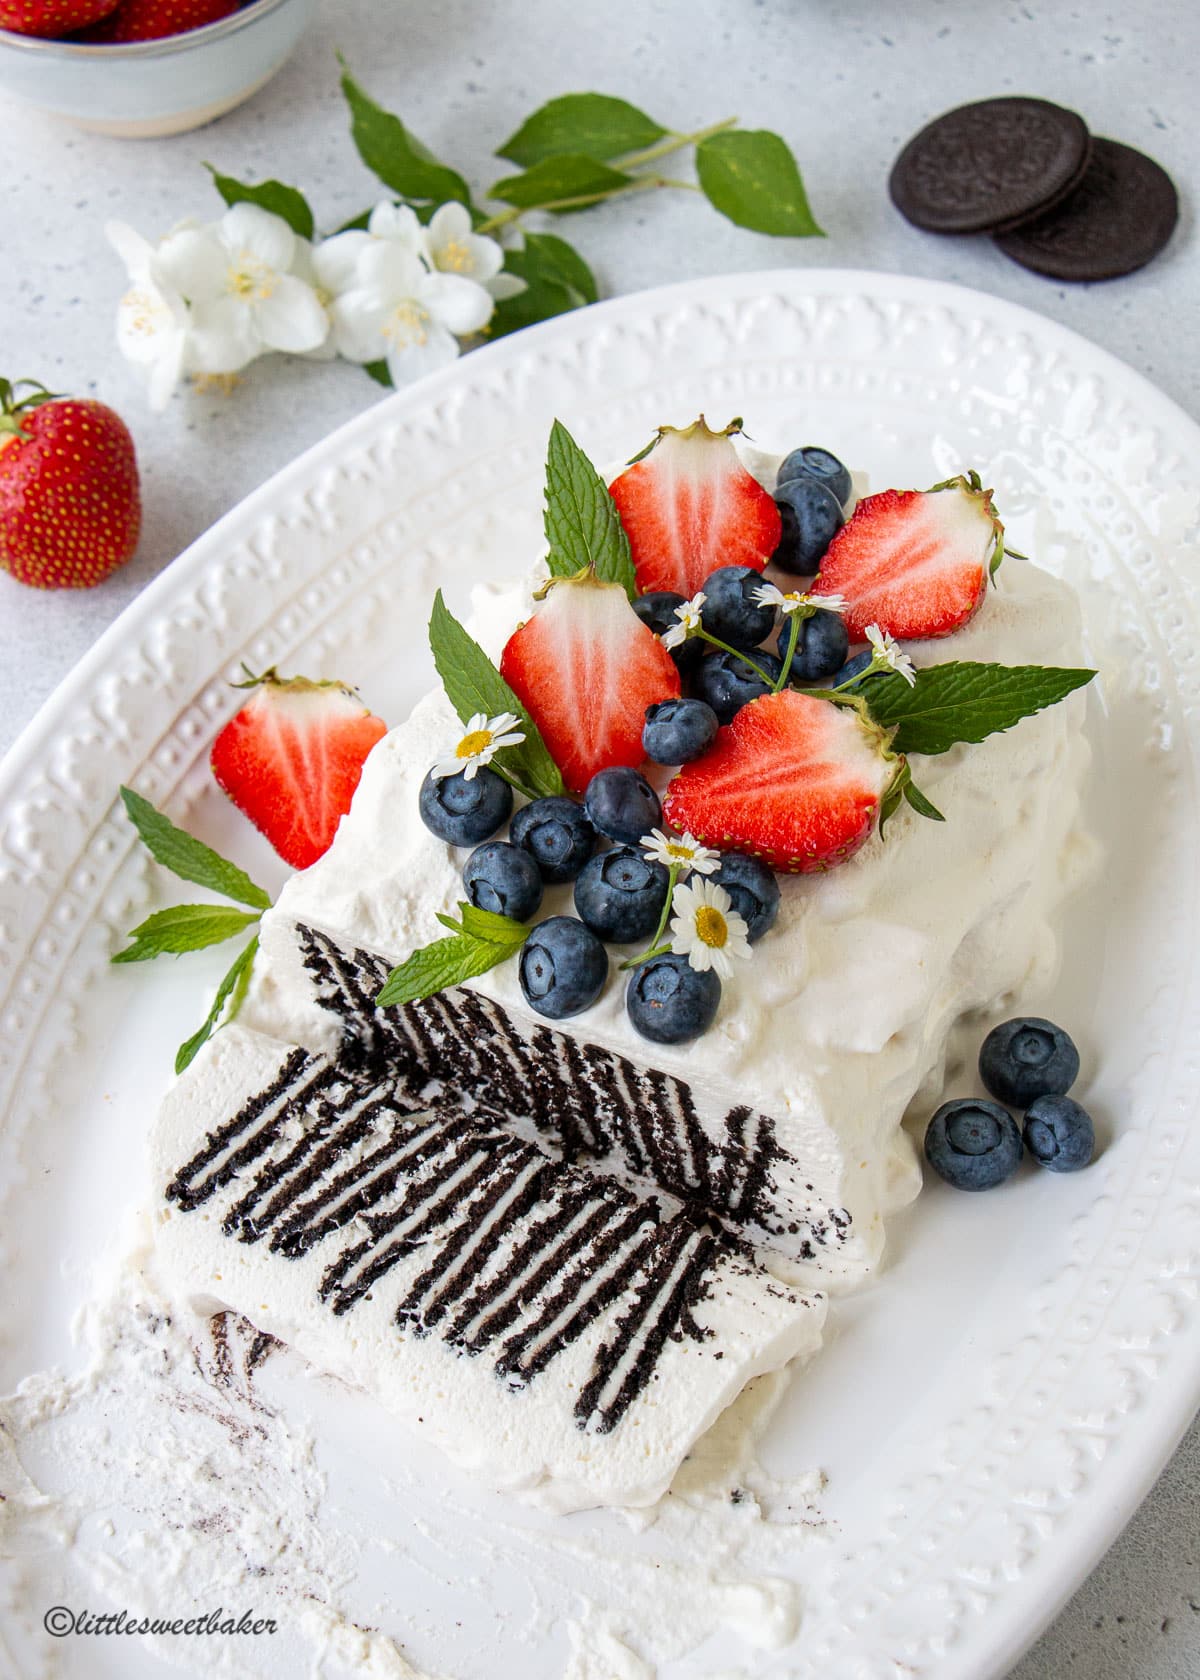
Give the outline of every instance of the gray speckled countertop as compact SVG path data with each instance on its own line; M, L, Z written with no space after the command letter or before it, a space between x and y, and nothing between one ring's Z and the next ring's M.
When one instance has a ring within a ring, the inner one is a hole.
M609 295L679 278L776 265L866 267L965 283L1038 310L1113 351L1200 418L1200 295L1196 285L1194 213L1200 158L1193 78L1200 33L1195 0L993 0L839 0L575 0L441 0L425 7L388 0L329 0L286 70L250 103L209 128L168 140L136 143L89 137L7 106L2 225L6 277L0 295L0 371L112 401L134 429L145 481L146 521L140 556L97 591L41 595L0 576L0 748L9 743L120 609L210 523L300 451L374 400L378 391L353 367L267 360L252 368L233 399L188 394L155 419L115 347L112 316L124 277L100 233L107 217L125 218L153 237L182 215L217 209L201 160L251 179L273 174L303 185L328 228L372 201L372 182L349 145L334 58L335 45L381 101L401 111L427 143L483 185L496 175L488 153L545 96L590 87L624 94L680 129L732 115L786 134L799 157L826 240L774 241L737 230L689 194L624 202L577 221L572 231ZM1184 204L1181 225L1168 252L1140 275L1101 286L1065 288L1017 269L982 239L940 240L915 232L890 208L884 182L901 143L934 114L969 99L1007 92L1041 94L1081 110L1094 130L1150 151L1176 177ZM1119 1541L1013 1673L1012 1680L1191 1680L1200 1670L1200 1429L1194 1428Z

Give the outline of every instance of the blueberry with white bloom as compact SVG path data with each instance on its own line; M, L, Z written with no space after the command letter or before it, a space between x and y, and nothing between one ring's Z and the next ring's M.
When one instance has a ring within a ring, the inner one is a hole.
M762 582L761 572L749 566L726 566L715 571L705 580L704 591L705 599L701 614L703 628L710 636L740 649L753 649L770 634L774 624L774 608L759 598Z
M653 704L647 708L642 740L643 748L648 759L663 765L684 764L702 756L715 740L719 725L717 715L706 702L695 698L674 698Z
M817 479L831 491L843 507L849 500L852 488L851 474L841 461L829 451L816 446L804 446L789 453L780 465L777 477L777 486L807 474Z
M432 771L424 778L419 795L419 811L425 826L440 839L454 846L474 846L491 837L512 813L513 790L498 774L483 767L470 777L464 772L449 776L437 776Z
M678 624L678 609L687 605L686 597L673 591L655 591L636 597L632 603L636 616L661 638ZM681 674L686 675L695 669L704 653L703 643L693 638L672 646L668 650Z
M626 1007L631 1023L642 1036L654 1042L665 1044L685 1043L701 1035L715 1020L721 997L721 981L712 970L700 971L692 967L685 956L672 951L664 953L633 969L626 988Z
M574 900L576 910L583 922L602 940L619 943L630 943L652 934L658 926L670 880L668 869L634 847L622 846L595 855L586 865L575 883Z
M544 888L540 871L532 856L523 849L505 841L491 841L474 849L463 868L463 880L469 902L477 908L504 915L516 921L526 921L535 914L542 901Z
M849 648L849 635L845 624L837 612L819 609L800 623L788 681L805 685L815 683L839 670L846 660ZM791 628L785 619L777 641L777 650L781 657L785 654Z
M656 792L638 771L629 767L612 767L599 772L591 779L585 792L584 809L593 826L607 837L626 845L635 845L662 821L661 803Z
M956 1188L980 1192L1003 1183L1015 1172L1024 1153L1020 1131L1011 1115L997 1104L981 1099L957 1099L943 1104L932 1117L926 1133L924 1148L927 1161L944 1180Z
M1068 1172L1082 1169L1092 1161L1095 1147L1094 1125L1091 1117L1081 1105L1066 1095L1048 1095L1036 1098L1025 1114L1023 1133L1025 1146L1035 1161L1053 1172Z
M1024 1110L1039 1097L1065 1094L1077 1078L1080 1064L1078 1052L1069 1034L1044 1017L1012 1018L992 1029L984 1040L979 1053L979 1073L984 1086L996 1099Z
M816 573L833 537L844 522L841 504L833 492L823 483L809 474L777 486L775 500L782 519L781 539L772 557L773 564L786 572L806 576Z
M728 724L744 705L768 692L782 669L781 661L773 654L761 650L741 658L721 650L705 658L693 678L693 687L697 696L712 708L721 724Z
M510 826L510 840L529 853L536 863L545 884L559 884L574 880L595 850L598 838L596 830L579 803L565 796L548 796L533 801L516 812Z
M519 980L525 999L534 1010L552 1020L574 1015L589 1007L600 994L608 975L608 956L599 938L578 919L558 915L538 924L522 946L519 963Z
M722 887L728 895L733 910L741 916L746 926L746 939L753 944L772 928L777 918L781 899L780 886L773 871L760 860L740 853L730 852L722 854L719 867L710 877L714 884Z

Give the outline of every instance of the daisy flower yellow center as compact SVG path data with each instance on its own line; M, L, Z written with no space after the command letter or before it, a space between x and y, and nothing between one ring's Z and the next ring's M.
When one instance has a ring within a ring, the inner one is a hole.
M695 926L697 935L703 943L711 948L720 949L727 943L728 929L726 920L722 913L712 906L704 905L695 912Z
M691 861L695 855L692 847L681 843L668 842L665 848L671 858L684 862Z
M486 750L492 743L494 737L492 731L485 729L481 729L469 733L461 739L456 749L456 758L470 758Z

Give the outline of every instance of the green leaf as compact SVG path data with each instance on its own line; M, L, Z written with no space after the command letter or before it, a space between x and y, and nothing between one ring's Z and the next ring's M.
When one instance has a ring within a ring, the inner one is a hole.
M272 179L251 185L219 172L210 164L205 165L213 176L214 184L226 204L230 206L240 202L248 202L281 217L296 234L310 241L313 237L315 224L312 211L303 194L297 189Z
M549 548L547 563L553 576L572 576L592 564L601 580L619 583L632 599L637 590L629 542L616 507L604 481L562 423L556 420L551 431L547 454L544 525Z
M120 793L126 809L142 840L157 861L179 877L261 910L271 907L270 897L239 868L222 857L204 843L177 827L145 799L130 788L121 786Z
M376 382L382 386L389 389L393 388L393 383L386 359L364 364L362 369Z
M562 213L587 207L587 203L608 195L632 181L634 177L585 156L567 155L547 159L521 174L503 178L489 189L489 196L522 209L548 208ZM584 203L568 202L579 199Z
M486 655L448 610L439 588L434 601L429 628L429 639L435 665L453 707L465 724L474 713L482 712L491 717L508 710L519 717L526 737L523 743L498 753L492 766L513 776L532 797L563 793L562 777L529 713Z
M733 130L711 135L696 147L696 166L700 185L713 207L739 226L775 236L822 236L822 232L812 215L800 173L790 149L780 137L768 131Z
M904 797L913 810L927 819L941 822L945 822L945 817L931 801L910 781L904 787Z
M535 111L495 153L524 169L562 154L578 154L604 162L651 145L669 132L642 111L620 98L594 93L576 93L552 99Z
M950 662L917 670L915 685L910 687L898 672L874 676L860 691L873 718L883 726L897 728L891 747L898 753L941 754L960 742L976 743L1059 701L1091 681L1096 673L1090 669Z
M135 942L112 957L112 963L125 963L149 960L164 954L179 954L208 947L231 937L259 919L258 912L237 910L231 906L208 904L186 904L167 908L153 914L127 936Z
M442 203L453 199L469 206L471 202L469 187L461 175L438 160L405 126L400 118L386 111L370 98L343 67L341 87L350 109L352 121L352 139L363 161L385 184L402 197Z
M392 970L375 1000L377 1007L387 1007L416 1001L486 972L514 954L532 931L530 926L460 903L459 907L463 920L462 931L414 951L401 965ZM487 932L481 937L473 929L487 927ZM448 918L439 916L444 925L455 926Z
M498 339L527 327L581 307L581 301L576 294L557 282L540 278L528 282L524 291L514 296L498 301L484 334L489 338Z
M235 1017L245 995L258 945L258 939L256 935L239 954L219 985L212 1007L205 1021L197 1032L180 1046L176 1056L175 1067L176 1076L183 1073L205 1042L212 1036L227 1002L232 997L228 1014L229 1021Z
M524 250L507 252L506 265L509 271L528 281L535 274L551 280L577 294L582 303L595 303L598 298L597 282L589 266L575 248L557 235L546 233L525 233Z

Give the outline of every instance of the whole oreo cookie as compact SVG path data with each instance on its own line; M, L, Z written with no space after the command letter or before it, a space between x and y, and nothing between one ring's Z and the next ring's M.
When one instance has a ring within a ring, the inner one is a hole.
M1049 212L995 238L999 249L1026 268L1055 279L1077 282L1105 280L1127 274L1149 262L1167 244L1178 220L1178 197L1172 180L1156 162L1129 146L1107 139L1095 139L1088 169L1078 187Z
M922 229L946 235L1003 231L1049 209L1081 181L1087 166L1092 142L1086 124L1076 113L1038 98L1015 96L984 100L960 107L934 120L907 143L893 167L889 181L891 199L904 218Z

